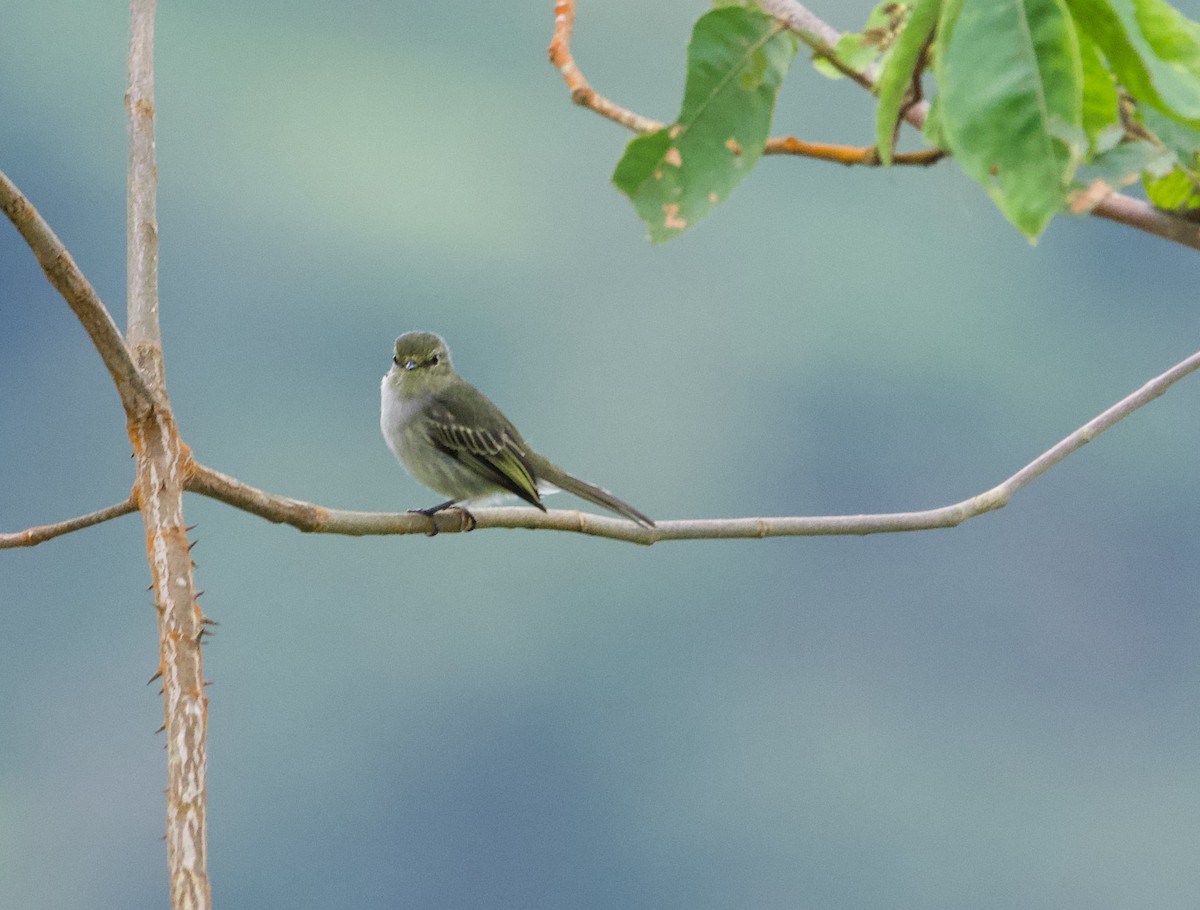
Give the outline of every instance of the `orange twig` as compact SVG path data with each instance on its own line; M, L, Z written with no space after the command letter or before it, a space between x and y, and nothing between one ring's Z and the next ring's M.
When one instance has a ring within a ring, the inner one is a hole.
M573 102L643 135L661 130L665 124L617 105L594 90L576 63L569 47L575 20L576 0L556 0L554 33L549 48L549 59L560 72L570 92ZM879 166L880 162L875 149L806 142L790 137L776 137L768 140L763 154L785 154L809 157L849 165ZM920 152L899 154L893 157L896 164L930 165L946 155L941 150L930 149ZM830 60L837 65L840 61L827 49ZM863 76L847 69L848 73L861 81Z
M796 155L848 165L880 166L881 162L876 147L855 147L824 143L807 142L790 136L768 139L763 155ZM893 156L893 164L930 166L948 154L943 150L932 148L915 152L899 153Z
M557 0L555 7L555 30L549 49L550 60L562 75L570 91L572 101L622 125L640 134L652 133L662 128L664 124L621 107L595 92L576 64L570 50L570 43L575 17L575 0Z

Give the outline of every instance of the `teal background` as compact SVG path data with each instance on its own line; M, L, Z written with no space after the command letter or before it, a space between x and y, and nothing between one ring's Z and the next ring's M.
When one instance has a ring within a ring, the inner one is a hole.
M303 535L195 496L187 499L204 607L221 626L205 652L210 704L209 851L217 908L1048 908L1193 907L1200 888L1199 384L1191 378L1057 467L1002 510L953 530L875 537L628 545L543 532L357 540ZM348 509L401 510L433 501L397 467L377 432L378 382L401 330L434 329L449 339L461 372L488 392L544 453L658 518L877 512L942 506L994 485L1107 406L1200 346L1195 253L1097 219L1059 219L1032 249L951 161L928 170L853 170L806 160L765 159L726 205L684 238L656 248L608 178L629 134L572 104L546 56L552 4L236 3L162 4L157 43L162 317L170 390L184 437L202 462L279 493ZM152 685L158 644L139 520L134 515L0 559L0 908L165 907L162 705ZM6 8L0 43L0 166L44 213L123 325L126 11L123 5L48 0ZM117 397L85 335L12 229L0 225L0 529L13 532L123 499L134 476ZM702 4L582 3L574 51L596 88L640 112L669 120L679 108L686 38ZM818 77L801 54L781 94L775 133L868 144L873 103L857 86ZM867 3L811 4L842 29L863 21Z

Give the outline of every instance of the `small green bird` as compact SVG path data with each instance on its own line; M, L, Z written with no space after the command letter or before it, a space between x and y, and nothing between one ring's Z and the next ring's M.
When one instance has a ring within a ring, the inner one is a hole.
M654 522L638 510L604 490L572 476L529 448L515 427L485 395L454 372L446 343L435 333L411 332L401 335L395 343L393 364L381 382L381 429L388 446L413 477L450 500L421 512L429 515L453 505L499 493L513 493L544 512L540 494L556 487L648 527L654 527Z

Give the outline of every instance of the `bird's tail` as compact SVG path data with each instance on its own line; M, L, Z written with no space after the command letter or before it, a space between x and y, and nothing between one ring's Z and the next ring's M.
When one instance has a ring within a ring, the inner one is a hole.
M630 519L645 527L653 528L655 524L653 520L607 491L570 475L555 465L539 456L536 463L532 465L534 474L538 479L601 507Z

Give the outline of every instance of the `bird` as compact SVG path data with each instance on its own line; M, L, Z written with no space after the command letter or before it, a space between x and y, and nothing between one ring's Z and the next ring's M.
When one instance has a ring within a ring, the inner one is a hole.
M559 488L650 529L656 525L648 516L601 488L571 475L530 448L513 424L489 398L455 372L448 347L440 335L414 330L401 335L395 343L391 367L381 380L380 427L387 445L411 476L449 500L430 508L411 510L430 516L445 509L500 493L512 493L545 513L541 495Z

